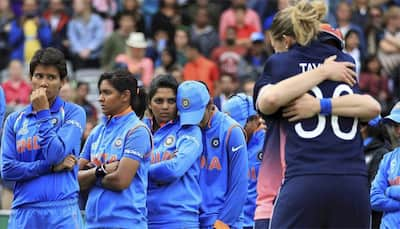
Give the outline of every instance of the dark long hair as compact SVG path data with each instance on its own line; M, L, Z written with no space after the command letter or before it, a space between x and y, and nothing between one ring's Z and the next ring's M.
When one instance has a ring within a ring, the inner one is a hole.
M126 90L130 91L131 97L130 105L134 110L136 114L139 118L143 118L146 107L146 94L143 88L138 86L138 82L132 74L125 70L119 70L112 72L106 72L101 75L98 84L98 89L100 89L101 82L106 79L115 89L121 93Z

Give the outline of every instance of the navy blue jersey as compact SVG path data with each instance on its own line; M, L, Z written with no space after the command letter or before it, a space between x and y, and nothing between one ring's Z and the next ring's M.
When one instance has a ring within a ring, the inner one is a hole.
M362 141L359 132L358 118L348 118L331 115L325 116L320 115L297 122L290 122L282 116L280 109L275 114L264 116L267 120L276 119L281 121L284 132L283 136L286 136L285 157L287 167L285 175L287 177L311 174L343 174L366 175L366 169L362 151ZM314 40L310 45L306 47L295 45L287 52L276 54L270 57L266 62L263 74L256 83L255 92L255 102L257 98L259 90L264 86L270 84L275 84L290 77L316 68L323 63L325 59L333 55L337 55L336 61L344 61L355 62L349 55L345 54L334 47ZM331 98L351 93L359 93L358 86L352 87L344 83L326 80L312 89L309 93L319 98Z

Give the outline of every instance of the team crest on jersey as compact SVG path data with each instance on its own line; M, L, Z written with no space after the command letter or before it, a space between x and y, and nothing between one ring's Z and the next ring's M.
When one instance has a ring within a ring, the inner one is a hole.
M53 118L52 120L51 118L51 123L54 125L56 125L58 121L58 119L57 118Z
M22 128L19 130L17 134L20 135L25 135L29 132L28 127L28 120L24 120L23 125L22 123Z
M220 142L218 138L213 138L211 142L211 145L215 148L217 148L220 144Z
M166 139L164 143L166 147L171 146L175 141L175 137L173 135L169 135Z
M117 138L114 143L114 146L118 148L122 146L122 139L121 138Z
M186 109L188 109L190 105L190 100L186 98L183 98L182 101L182 107Z
M263 152L259 152L257 155L257 159L261 161L262 161L263 157Z

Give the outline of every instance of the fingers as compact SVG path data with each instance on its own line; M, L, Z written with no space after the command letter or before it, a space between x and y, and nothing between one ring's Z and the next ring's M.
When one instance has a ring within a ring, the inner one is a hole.
M74 157L76 156L71 154L67 156L66 159L70 161L72 161L76 164L78 161L76 157Z
M355 72L352 70L348 68L345 71L345 82L350 85L353 86L357 83L356 77L357 78L356 72Z
M345 66L346 67L351 69L356 67L356 65L354 63L350 62L340 62L343 63Z
M297 111L295 107L293 106L289 106L291 107L287 107L282 111L282 115L284 118L288 118L296 115L297 113Z
M303 118L297 115L291 117L287 120L290 122L294 122L298 121L302 119Z

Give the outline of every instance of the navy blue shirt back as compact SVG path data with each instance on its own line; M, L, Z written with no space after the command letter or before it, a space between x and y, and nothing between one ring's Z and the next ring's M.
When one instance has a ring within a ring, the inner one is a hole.
M280 109L275 114L263 117L269 120L273 119L280 120L283 126L285 142L285 160L287 165L285 175L287 178L300 175L317 174L339 174L366 175L366 169L362 151L362 142L359 130L359 123L357 118L347 118L330 115L326 116L320 115L297 122L290 122L282 116ZM287 52L276 54L270 57L265 64L263 75L259 78L255 88L255 97L263 86L270 84L275 84L297 74L308 71L317 67L324 62L325 59L333 55L337 55L336 61L344 61L355 62L349 55L345 54L334 47L314 40L309 46L303 46L295 45ZM352 87L344 83L331 81L327 80L313 88L309 93L318 98L331 98L351 93L359 93L358 86Z

